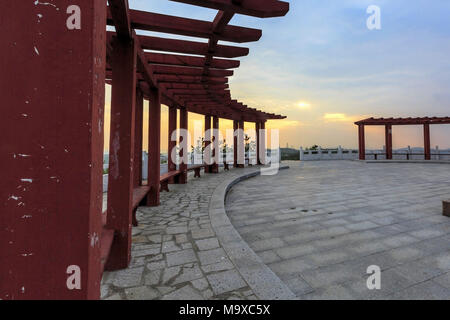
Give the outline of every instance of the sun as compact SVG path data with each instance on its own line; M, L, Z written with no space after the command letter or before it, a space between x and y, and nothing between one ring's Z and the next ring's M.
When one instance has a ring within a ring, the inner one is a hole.
M299 107L301 109L308 109L312 106L308 103L303 101L301 101L297 103L297 107Z

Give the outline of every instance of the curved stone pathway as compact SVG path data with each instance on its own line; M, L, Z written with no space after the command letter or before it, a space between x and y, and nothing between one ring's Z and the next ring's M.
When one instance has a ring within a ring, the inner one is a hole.
M319 161L315 162L291 162L289 170L280 172L278 176L262 176L247 180L235 186L228 194L226 208L231 221L243 239L300 299L450 299L450 218L442 216L442 200L450 198L450 164L377 163L371 164L352 161ZM367 268L370 264L381 267L381 290L368 290L366 283L368 277Z
M102 299L189 299L193 300L208 299L258 299L255 294L222 247L211 224L209 212L210 200L216 188L226 181L259 170L259 168L234 169L216 174L202 174L201 179L194 179L191 174L187 185L169 185L170 193L161 193L161 205L155 208L141 207L138 211L139 226L133 229L132 261L128 269L104 273L102 284Z

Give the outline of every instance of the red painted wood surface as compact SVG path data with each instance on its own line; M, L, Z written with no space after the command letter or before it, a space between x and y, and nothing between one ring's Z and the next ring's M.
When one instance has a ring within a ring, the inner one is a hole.
M134 179L132 170L135 151L135 126L136 84L136 46L133 40L122 40L114 38L113 43L114 51L112 60L113 72L113 80L111 102L111 135L109 153L109 169L107 203L107 227L116 231L109 258L105 266L106 270L115 270L127 267L131 258L131 229L133 202Z
M267 122L263 121L261 122L260 123L260 135L259 140L260 138L260 146L259 155L261 164L266 164L267 158L266 150L267 152L266 145L266 130L265 132L266 127L266 123Z
M183 172L180 170L176 170L169 172L165 173L160 176L160 182L166 181L181 174Z
M235 168L238 167L238 140L237 131L239 128L239 121L234 119L233 124L234 137L233 142L233 150L234 158L233 165Z
M102 275L105 268L106 263L110 254L111 249L114 238L114 230L110 229L103 228L102 231L100 240L101 246L101 273Z
M225 11L230 10L241 14L263 18L270 17L284 16L289 10L289 4L288 2L272 0L170 0L173 1L179 2Z
M143 94L141 90L137 89L136 93L135 116L135 127L134 160L134 169L133 167L134 173L134 187L142 185L142 167L143 163L142 159L143 155L143 100Z
M187 56L179 55L168 54L148 52L145 54L147 58L149 63L169 65L174 65L196 67L202 67L206 64L206 59L202 57ZM240 65L240 61L236 60L222 59L212 59L210 62L210 67L218 69L227 69L238 68Z
M244 136L245 138L244 132L245 128L244 127L244 121L240 120L241 121L238 121L239 128L237 136L238 142L238 146L237 148L238 150L237 154L238 158L238 167L241 168L245 167L245 145Z
M213 159L213 163L211 167L211 172L214 173L218 173L219 171L219 154L220 156L219 147L220 149L219 142L220 144L219 135L219 119L217 116L213 116L213 121L212 119L213 127L213 142L212 140L213 146L213 150L212 155Z
M260 134L260 129L261 125L260 122L255 122L256 140L256 147L257 163L258 165L261 164L261 158L260 153L262 149L261 148L260 144L261 144Z
M132 205L133 209L138 207L141 202L148 194L150 190L150 187L148 186L141 186L133 189L133 200Z
M365 129L364 125L358 125L358 130L359 148L359 158L360 160L364 160L366 159L365 152Z
M431 147L430 130L430 125L428 124L424 124L424 152L425 160L431 160Z
M172 141L172 135L176 133L177 127L177 108L173 107L169 107L168 128L168 170L169 172L177 170L176 169L176 165L173 161L172 156L172 152L175 150L177 141ZM169 183L175 183L174 178L170 179Z
M385 139L386 155L386 159L391 160L393 155L392 147L393 149L392 140L392 125L388 124L389 125L385 125Z
M388 124L393 125L408 125L441 124L450 124L450 117L427 117L405 118L375 118L371 118L365 119L354 123L357 125L361 124L368 125L384 125Z
M209 115L205 115L205 133L204 140L205 150L210 147L212 134L211 131L211 116ZM211 168L210 165L205 165L205 169L205 173L209 173L211 172ZM206 155L204 155L205 164L210 161L209 160L209 158L207 162Z
M180 153L180 157L182 160L179 166L179 169L181 172L179 180L179 184L183 184L187 183L187 171L188 149L189 144L190 146L190 141L188 141L184 138L185 139L181 138L180 145L181 148ZM188 130L188 114L187 109L184 108L180 109L180 129Z
M0 299L98 299L100 294L101 266L100 251L102 192L104 81L105 75L105 30L103 21L106 17L106 1L78 0L77 4L83 12L83 29L70 31L66 27L68 1L54 0L53 4L62 9L58 11L52 6L37 5L32 1L0 1L3 51L0 66L0 86L2 93L2 113L0 120L2 139L0 146L0 165L2 169L0 185ZM66 283L68 277L67 268L75 264L81 268L81 289L69 290ZM43 18L38 20L38 14L42 14Z
M206 38L210 37L213 26L212 22L179 17L161 14L143 11L133 10L129 10L129 13L131 21L131 26L135 29L188 36L195 37ZM257 41L261 38L262 33L261 30L236 26L227 25L221 34L217 36L219 41L220 40L239 43ZM108 17L108 24L115 25L114 21L111 14Z
M160 92L157 88L150 91L151 95L149 101L149 142L148 153L149 157L148 164L148 184L150 187L150 191L147 200L147 206L158 206L160 203L160 141L161 119L161 113Z

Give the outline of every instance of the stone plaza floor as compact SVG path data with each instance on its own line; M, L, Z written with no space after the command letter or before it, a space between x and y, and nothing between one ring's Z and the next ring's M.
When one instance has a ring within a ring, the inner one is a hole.
M450 198L450 166L445 164L370 164L354 161L324 161L320 162L286 162L291 167L273 176L258 176L239 181L242 177L260 171L257 167L231 170L217 174L205 174L199 179L190 178L187 185L169 185L170 193L161 192L161 207L141 207L138 211L139 226L133 229L132 261L128 269L104 273L102 284L102 299L364 299L450 299L450 218L442 216L441 200ZM378 265L381 269L381 290L368 290L366 284L367 275L366 270L369 265ZM224 196L230 184L233 184L224 203Z
M317 161L313 162L289 162L290 169L282 171L276 176L260 176L241 182L233 187L227 196L226 209L232 223L242 237L264 262L292 291L299 299L450 299L450 218L442 216L442 200L450 198L450 164L375 163L371 164L355 161ZM368 276L366 268L374 264L381 268L381 290L368 290L366 283Z
M129 269L112 272L104 272L101 299L163 299L174 300L229 299L253 299L257 298L231 262L219 242L211 225L209 214L209 205L212 193L219 184L227 177L240 175L245 172L254 169L239 169L226 172L222 172L218 174L202 174L201 178L194 178L190 173L188 185L169 185L170 192L161 192L161 205L157 207L139 207L137 216L140 226L133 228L132 260Z

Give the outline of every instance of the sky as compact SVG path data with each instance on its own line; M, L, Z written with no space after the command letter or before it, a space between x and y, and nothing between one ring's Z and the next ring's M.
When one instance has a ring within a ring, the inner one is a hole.
M230 85L232 96L250 107L287 116L285 120L269 121L267 127L280 129L280 146L306 147L316 144L326 148L340 145L347 148L357 148L357 129L353 122L369 117L395 117L450 116L450 21L450 1L446 0L392 0L386 1L378 0L290 0L290 12L285 17L265 19L235 15L230 24L262 29L263 35L260 41L242 45L250 48L250 55L240 58L241 66L230 80ZM212 21L217 11L165 0L129 0L131 8L203 20ZM393 127L393 147L423 146L422 130L420 126L406 127ZM442 148L450 147L450 125L431 126L432 146L438 145ZM381 148L384 143L384 128L372 127L366 130L367 148ZM365 24L370 15L366 11L371 4L381 8L381 30L369 30ZM163 107L162 120L162 149L167 148L167 111ZM189 114L190 122L203 119L201 115ZM199 41L204 39L164 35L168 37ZM222 121L220 126L224 129L232 126L231 121ZM144 32L149 35L161 35L156 33ZM251 128L254 124L246 123L246 127ZM107 112L109 94L107 89Z

